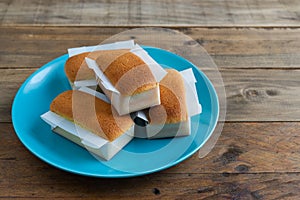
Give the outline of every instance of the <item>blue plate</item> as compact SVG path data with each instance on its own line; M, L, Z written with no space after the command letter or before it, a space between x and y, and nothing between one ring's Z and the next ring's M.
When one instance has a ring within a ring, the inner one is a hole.
M17 135L22 143L35 155L44 161L54 166L67 171L83 175L112 178L119 177L129 177L147 174L168 168L175 165L189 157L202 147L211 135L217 123L219 111L218 97L209 79L190 62L179 56L164 50L151 47L143 47L158 63L165 67L174 68L180 71L188 68L192 68L197 80L196 86L199 96L199 100L202 105L202 114L192 117L191 122L191 135L186 137L167 139L148 140L135 138L110 161L100 161L94 158L89 152L64 138L56 134L51 131L49 125L41 120L40 115L49 110L49 105L54 98L63 91L71 89L64 72L64 65L69 55L64 55L53 60L42 67L30 76L22 85L14 99L12 110L12 118L14 127Z

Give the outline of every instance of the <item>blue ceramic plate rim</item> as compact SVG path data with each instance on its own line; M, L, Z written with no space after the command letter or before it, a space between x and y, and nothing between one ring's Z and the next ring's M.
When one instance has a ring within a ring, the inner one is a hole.
M21 98L22 92L26 86L30 81L32 79L43 70L51 66L57 62L61 60L66 60L69 55L65 54L52 60L41 67L29 76L23 83L19 89L13 101L12 108L12 120L15 131L17 136L23 145L34 155L45 162L53 166L62 170L76 174L95 177L104 178L123 178L139 176L148 174L160 171L171 167L183 161L191 156L199 150L207 141L211 136L217 124L218 119L219 115L219 103L218 96L212 84L206 75L193 64L189 61L183 58L176 54L170 52L163 49L147 46L142 46L146 51L151 50L160 50L164 51L172 56L174 56L178 59L182 60L193 66L194 69L198 71L206 82L209 88L212 93L212 101L215 101L215 119L214 123L211 127L211 129L205 140L196 148L191 151L185 155L174 161L166 165L150 170L142 172L136 173L132 173L124 172L120 174L117 173L113 174L105 174L91 173L83 172L79 170L70 169L51 161L44 156L40 155L38 151L37 151L25 142L22 140L23 135L22 130L16 124L16 119L15 117L18 112L15 105L19 98Z

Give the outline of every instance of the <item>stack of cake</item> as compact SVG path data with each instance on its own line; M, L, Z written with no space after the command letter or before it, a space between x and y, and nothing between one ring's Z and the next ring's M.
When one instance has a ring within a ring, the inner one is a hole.
M198 97L195 85L196 80L191 69L180 72L173 69L164 69L141 47L131 40L102 45L69 49L69 57L65 65L65 72L73 90L66 91L58 95L51 103L50 110L41 116L43 120L49 124L53 131L76 143L96 155L106 160L110 159L135 137L150 139L183 136L190 135L190 117L197 114L201 113L201 106L198 101Z

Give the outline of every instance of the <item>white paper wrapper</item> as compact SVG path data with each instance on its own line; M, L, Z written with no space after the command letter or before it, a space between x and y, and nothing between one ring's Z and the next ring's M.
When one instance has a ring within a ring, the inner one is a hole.
M78 89L82 87L89 87L93 89L96 89L97 85L97 83L96 78L94 79L88 80L84 80L76 81L74 82L74 86L71 87L74 89Z
M123 41L110 44L106 44L93 46L87 46L72 48L68 49L68 51L69 57L70 57L86 52L90 52L98 50L105 50L122 49L129 48L129 49L133 47L134 45L134 40L129 40L127 41Z
M130 51L142 59L150 68L150 69L154 76L157 82L160 82L167 73L154 59L150 56L149 55L146 51L137 44L130 50Z
M96 75L96 76L105 88L106 89L108 90L119 94L119 92L111 83L104 74L99 68L95 60L89 59L91 58L86 58L86 61L89 67L94 70L94 71Z
M42 119L51 126L51 129L55 132L61 135L83 147L84 147L91 152L102 158L106 160L110 159L120 150L128 143L132 140L134 133L134 128L133 126L125 133L116 139L112 143L102 137L98 136L87 130L60 116L53 112L49 111L40 116ZM79 88L79 90L93 95L102 100L109 103L109 101L105 95L86 87Z
M100 45L96 47L94 47L94 50L109 50L122 49L126 48L131 50L129 51L140 57L150 68L150 69L154 76L157 82L159 82L167 73L157 62L150 57L146 51L137 44L134 45L134 41L133 40L129 40L129 41L118 42L111 44ZM114 92L119 93L119 92L99 68L95 60L86 57L86 61L89 67L94 70L94 71L96 75L101 81L101 82L107 90Z
M137 119L144 121L143 125L146 124L148 125L144 126L135 125L135 137L142 138L156 138L173 137L189 135L189 133L187 133L183 130L190 129L190 118L186 123L178 124L173 124L174 128L175 129L179 129L173 133L175 134L173 135L169 131L165 134L163 130L163 125L154 127L154 125L150 125L148 120L147 117L143 111L139 111L131 115L136 123ZM201 113L202 112L202 108L200 103L199 102L197 91L195 84L197 82L193 72L191 68L190 68L180 72L183 78L185 86L187 107L187 111L189 118L196 115Z
M82 53L88 52L92 52L95 48L97 46L84 46L82 47L69 48L68 50L68 54L70 58L71 57Z
M83 87L79 88L79 91L81 91L97 97L98 98L108 103L110 103L110 101L104 94L94 90L87 87Z
M146 91L141 94L137 95L130 96L122 95L114 86L110 81L99 68L95 60L90 58L86 58L86 62L91 69L93 69L98 79L99 85L103 90L105 94L109 97L113 105L120 115L127 114L131 112L143 109L152 106L160 104L159 91L159 86L151 91ZM103 50L126 49L130 49L130 53L131 52L141 58L149 67L157 82L159 82L167 73L156 61L151 58L145 50L138 45L134 44L133 40L125 41L111 44L101 45L95 48L95 50ZM110 95L107 93L111 93Z
M68 53L69 57L71 57L82 53L95 51L98 50L105 50L110 49L110 50L123 48L130 48L134 47L134 41L132 40L128 40L130 41L125 41L117 42L112 44L108 44L93 46L85 46L81 47L71 48L68 49ZM96 76L95 75L95 79L88 80L84 80L76 81L72 84L73 83L70 83L73 89L78 89L81 87L90 87L94 89L96 88L93 86L97 86Z
M183 78L185 86L186 94L186 99L188 112L188 116L191 117L195 115L199 114L202 112L202 108L200 103L199 102L198 95L195 83L197 82L193 72L192 69L193 68L189 68L180 72Z
M49 111L40 116L42 119L49 124L50 124L52 129L59 127L64 130L75 136L79 137L84 141L90 144L92 146L90 147L98 148L102 147L102 146L108 142L108 141L86 130L66 119L50 111Z

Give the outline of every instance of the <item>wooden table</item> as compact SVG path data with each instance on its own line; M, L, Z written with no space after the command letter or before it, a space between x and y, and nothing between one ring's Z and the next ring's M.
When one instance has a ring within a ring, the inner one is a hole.
M66 198L77 199L81 198L170 199L300 199L300 39L300 1L296 0L283 1L277 0L258 1L254 0L192 1L171 0L162 2L153 0L143 2L139 0L131 1L89 1L71 0L67 1L1 0L0 5L0 98L0 198L36 198L41 199ZM28 76L45 63L65 53L67 48L85 45L94 45L115 34L133 27L144 27L146 26L168 27L183 32L197 41L206 49L219 67L224 80L227 97L227 116L223 131L214 149L204 159L199 159L197 154L174 167L154 174L129 179L106 179L85 177L65 172L48 165L31 154L18 140L11 122L11 109L12 101L20 85Z

